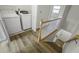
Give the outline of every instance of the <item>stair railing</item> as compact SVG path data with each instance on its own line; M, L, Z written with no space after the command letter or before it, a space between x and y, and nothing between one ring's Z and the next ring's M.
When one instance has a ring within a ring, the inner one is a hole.
M41 20L40 23L39 32L38 37L38 41L42 40L41 36L42 26L47 23L51 22L62 19L63 18L58 18L56 19L44 21Z

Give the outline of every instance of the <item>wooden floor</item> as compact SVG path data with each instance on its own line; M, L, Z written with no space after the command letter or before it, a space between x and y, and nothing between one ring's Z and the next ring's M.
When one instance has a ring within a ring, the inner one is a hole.
M5 50L5 52L10 52L10 53L60 53L61 52L61 48L56 45L56 44L54 44L53 42L44 42L44 41L40 41L40 42L37 41L37 37L35 37L31 31L25 32L18 35L15 35L15 36L11 37L11 42L10 42L8 47L7 50ZM5 49L5 48L4 48ZM1 51L2 52L2 51Z
M12 40L16 40L17 44L20 44L18 45L19 47L20 52L25 52L38 53L43 53L41 52L45 53L48 53L53 52L51 53L61 52L61 49L57 46L55 46L57 45L51 42L45 42L41 41L39 42L37 41L37 37L34 36L30 30L29 32L25 32L15 36L10 39Z

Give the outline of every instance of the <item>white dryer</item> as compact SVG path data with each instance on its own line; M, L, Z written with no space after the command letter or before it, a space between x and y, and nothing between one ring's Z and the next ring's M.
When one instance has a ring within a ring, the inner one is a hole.
M22 28L23 30L31 28L31 16L33 15L29 14L22 14L21 12L20 16L21 16Z

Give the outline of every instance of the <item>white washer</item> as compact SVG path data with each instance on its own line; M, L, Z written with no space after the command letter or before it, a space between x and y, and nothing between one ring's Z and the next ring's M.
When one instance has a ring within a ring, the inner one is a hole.
M9 34L9 35L22 31L21 29L20 18L16 13L8 13L10 14L6 14L2 15L2 18L5 23L6 28Z

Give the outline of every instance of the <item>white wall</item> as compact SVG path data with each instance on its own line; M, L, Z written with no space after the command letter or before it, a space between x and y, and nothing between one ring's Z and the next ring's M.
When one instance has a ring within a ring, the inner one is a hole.
M31 5L0 5L0 11L7 10L18 10L18 8L22 10L26 10L30 12L31 14Z
M79 34L79 6L78 6L74 5L76 6L71 6L71 8L66 19L65 24L63 27L64 27L64 29L70 32Z
M39 28L40 24L40 21L43 20L48 20L50 13L49 15L50 11L50 5L33 5L32 8L32 29L35 31L36 28Z
M39 24L41 20L48 20L50 13L50 5L38 5L37 12L37 27L38 29L40 25Z
M38 6L37 5L33 5L32 8L32 30L35 31L36 31L37 19L37 8Z

